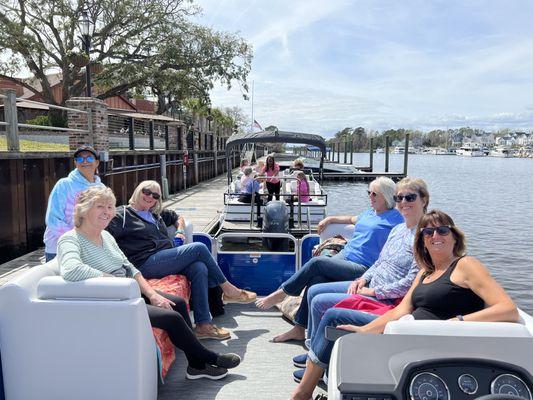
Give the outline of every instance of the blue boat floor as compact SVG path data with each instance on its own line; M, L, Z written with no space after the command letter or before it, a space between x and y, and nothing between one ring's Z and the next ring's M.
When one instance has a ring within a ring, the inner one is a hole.
M205 379L195 380L186 380L185 373L187 363L183 353L176 348L176 360L171 367L163 384L159 385L158 400L184 399L199 400L229 400L242 399L267 400L288 399L297 384L293 381L292 374L295 368L292 363L292 357L305 352L301 342L279 343L270 342L272 337L291 328L290 324L281 317L281 313L276 308L266 311L258 310L254 304L243 305L231 304L226 306L224 315L214 319L214 323L231 331L231 339L224 341L206 340L202 343L215 352L234 352L241 356L243 362L236 368L231 370L227 377L219 381L213 381ZM320 388L315 393L323 393Z

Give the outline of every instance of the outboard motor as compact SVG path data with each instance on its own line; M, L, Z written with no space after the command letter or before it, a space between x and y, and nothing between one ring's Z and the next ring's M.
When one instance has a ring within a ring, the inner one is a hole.
M263 232L268 233L289 233L289 213L287 205L282 201L275 200L269 202L265 207L263 223ZM272 251L288 251L289 245L289 239L283 238L263 238L263 245Z

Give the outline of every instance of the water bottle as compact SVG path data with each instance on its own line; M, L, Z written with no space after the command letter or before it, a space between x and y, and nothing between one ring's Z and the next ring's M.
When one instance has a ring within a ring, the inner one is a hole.
M178 247L184 244L182 237L175 236L173 240L174 247ZM181 234L183 233L179 233L177 234Z

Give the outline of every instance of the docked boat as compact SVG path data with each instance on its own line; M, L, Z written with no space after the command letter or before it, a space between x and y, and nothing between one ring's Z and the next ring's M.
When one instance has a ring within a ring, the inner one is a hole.
M481 157L485 155L480 146L470 143L466 143L457 150L456 153L457 155L469 157Z
M402 146L398 146L394 147L394 148L392 152L394 154L404 154L405 152L405 148Z
M504 158L508 158L513 157L513 154L511 149L507 147L499 146L494 148L490 151L489 156L494 157Z

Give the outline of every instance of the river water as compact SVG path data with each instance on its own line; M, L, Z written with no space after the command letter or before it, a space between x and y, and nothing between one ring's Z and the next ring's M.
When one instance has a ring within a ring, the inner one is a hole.
M489 269L493 275L512 297L520 308L529 313L533 313L533 159L482 157L440 156L433 155L409 155L408 175L425 179L430 192L430 202L429 209L438 208L451 215L456 225L462 229L466 236L468 254L479 258ZM328 196L328 215L355 215L368 207L367 184L348 182L328 182L325 186ZM389 171L394 172L403 170L403 155L391 154ZM384 171L384 154L374 154L374 171ZM354 165L368 165L368 154L355 154Z

